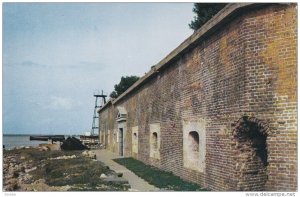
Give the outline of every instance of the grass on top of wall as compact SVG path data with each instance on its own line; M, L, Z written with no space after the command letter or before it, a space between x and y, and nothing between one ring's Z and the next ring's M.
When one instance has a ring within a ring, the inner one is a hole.
M137 160L133 158L120 158L118 159L114 159L114 161L124 166L128 169L135 173L138 176L145 180L150 184L155 186L161 189L177 191L207 191L209 190L205 189L194 183L188 182L181 179L180 177L176 176L171 172L169 172L163 171L153 166L147 165L142 162Z

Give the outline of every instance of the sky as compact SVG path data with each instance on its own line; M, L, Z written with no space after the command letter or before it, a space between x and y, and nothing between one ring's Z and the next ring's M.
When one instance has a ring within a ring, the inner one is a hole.
M194 32L188 26L194 15L192 11L193 3L3 3L3 9L2 90L3 107L2 112L3 134L83 134L91 129L95 103L94 92L103 90L108 96L113 90L115 84L119 83L121 76L135 75L140 77L150 70L151 66L156 64L165 57Z

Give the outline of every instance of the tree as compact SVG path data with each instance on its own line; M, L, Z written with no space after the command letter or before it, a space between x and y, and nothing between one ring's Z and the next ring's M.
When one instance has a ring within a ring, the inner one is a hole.
M210 19L228 4L224 3L195 3L194 5L193 12L197 14L194 18L189 25L189 27L195 31L205 24L209 19Z
M114 87L115 90L112 93L111 91L110 97L112 98L116 98L122 94L124 92L131 86L140 78L136 76L128 76L124 77L122 76L120 81L118 85L117 83Z

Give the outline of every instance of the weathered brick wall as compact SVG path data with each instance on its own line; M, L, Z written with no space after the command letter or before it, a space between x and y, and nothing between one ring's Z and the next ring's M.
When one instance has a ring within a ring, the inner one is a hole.
M118 113L117 106L123 106L127 111L127 115L125 139L125 156L133 156L144 162L158 167L213 190L297 190L297 58L296 54L297 38L297 13L295 4L273 4L246 10L197 43L197 45L182 55L158 72L139 88L129 93L120 100L106 107L100 111L100 125L101 133L117 131L116 117ZM206 139L200 139L200 143L205 144L206 150L198 149L205 152L205 164L204 170L194 170L184 167L183 159L183 129L185 122L193 122L205 124L205 128L200 128L201 132L205 132ZM160 159L150 158L150 131L149 124L160 123ZM138 126L138 154L132 154L132 135L131 128ZM110 143L107 148L118 153L118 144ZM263 161L265 157L267 153L267 162ZM112 138L115 134L108 135ZM251 133L257 133L254 137Z
M257 118L268 121L271 132L267 139L268 151L268 175L269 179L266 185L266 189L273 190L295 190L297 181L297 114L297 47L297 13L295 5L291 6L281 5L283 6L274 6L264 10L260 10L253 12L247 17L245 25L245 32L251 41L247 46L246 51L245 64L249 70L247 70L248 76L246 81L249 91L249 109Z

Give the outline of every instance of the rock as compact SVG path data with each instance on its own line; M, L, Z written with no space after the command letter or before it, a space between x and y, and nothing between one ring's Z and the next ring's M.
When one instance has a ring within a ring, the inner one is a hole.
M93 159L96 159L96 154L92 151L88 151L89 157Z
M20 169L21 172L25 172L25 167L23 165Z
M16 169L13 173L13 178L17 178L19 175L19 173Z
M50 149L48 147L41 144L40 144L38 148L40 151L48 151Z
M117 183L128 183L128 181L126 179L118 177L114 177L110 176L111 177L108 177L102 180L106 182Z
M72 159L78 157L75 155L69 156L63 155L65 156L61 156L54 158L50 158L50 160L55 160L62 159L66 160L67 159Z
M32 175L26 174L23 176L23 183L27 184L31 184L32 182Z
M60 191L69 191L71 188L71 186L67 185L66 186L62 186L60 187Z
M89 155L88 152L90 152L86 150L82 152L83 157L84 156L88 156Z
M53 144L48 144L46 145L49 150L60 150L60 145L55 143Z
M100 176L101 179L107 178L107 176L106 175L102 173Z
M130 192L139 192L139 190L130 188L127 190Z
M37 169L37 167L34 167L30 169L25 169L26 174L27 173Z
M26 158L23 156L21 156L20 159L23 160Z
M16 191L18 188L18 183L17 179L10 179L6 182L6 186L4 188L5 191Z
M35 181L34 180L34 184L45 184L47 182L43 179L39 179Z
M117 173L118 178L119 177L123 177L123 173Z
M92 159L96 159L96 154L92 151L86 151L82 152L82 155L88 157Z

